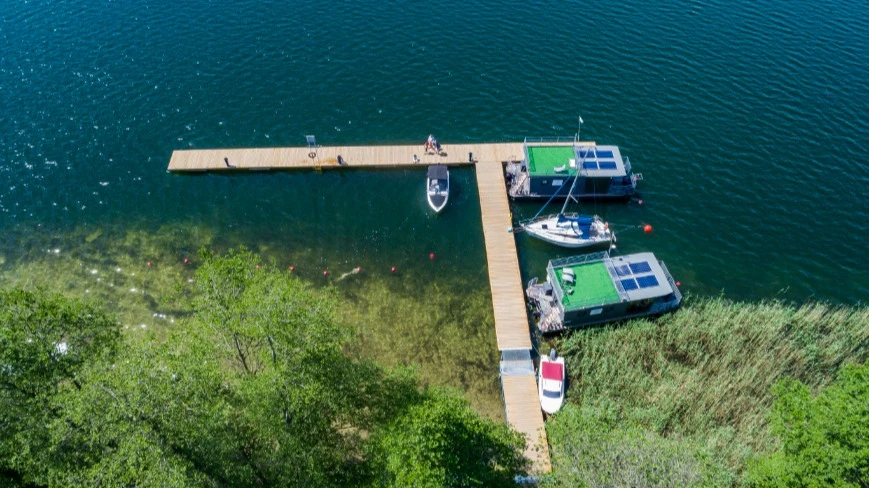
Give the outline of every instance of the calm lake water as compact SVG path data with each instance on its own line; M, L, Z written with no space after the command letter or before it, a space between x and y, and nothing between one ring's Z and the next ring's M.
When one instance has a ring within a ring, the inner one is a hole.
M314 134L323 145L420 143L433 132L448 150L450 143L520 140L526 136L573 135L582 115L581 139L619 146L645 178L640 187L644 204L589 204L585 208L623 226L654 225L652 235L632 230L620 235L619 252L650 250L666 261L683 290L699 296L723 294L737 300L821 300L847 304L865 302L869 286L866 251L869 238L869 10L841 0L785 1L531 2L308 2L26 1L0 1L0 256L5 283L56 281L72 290L86 286L86 273L60 276L51 259L74 255L82 268L122 262L136 267L151 259L176 262L204 244L221 249L243 243L318 284L360 265L364 268L353 286L364 287L367 279L389 279L394 265L403 290L423 304L431 290L460 297L488 286L474 170L454 170L455 193L444 216L432 217L423 198L424 169L192 176L170 175L165 170L173 149L304 145L304 134ZM547 259L565 253L517 236L524 276L542 275ZM514 208L516 216L532 217L540 204L521 204Z

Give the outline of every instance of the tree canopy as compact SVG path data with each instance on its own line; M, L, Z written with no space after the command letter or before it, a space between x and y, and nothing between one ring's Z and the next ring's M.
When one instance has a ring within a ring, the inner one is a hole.
M814 397L807 386L795 380L782 381L773 389L777 397L772 410L772 430L781 440L781 449L759 460L750 469L748 479L754 486L776 486L781 487L816 486L869 487L869 361L862 365L845 365L835 380Z
M92 364L112 361L120 341L120 330L116 320L96 307L43 290L30 291L16 290L0 291L0 473L10 481L41 483L47 482L46 468L52 453L53 440L46 426L62 416L62 407L55 402L59 395L82 388L80 374Z

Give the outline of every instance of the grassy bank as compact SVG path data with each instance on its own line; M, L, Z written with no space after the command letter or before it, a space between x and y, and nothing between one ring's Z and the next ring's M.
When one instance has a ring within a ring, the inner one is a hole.
M837 307L824 304L811 304L795 307L776 302L737 303L717 298L693 300L677 312L654 320L639 320L600 329L574 332L559 339L556 345L567 357L571 381L568 397L574 409L579 409L611 426L643 430L642 438L650 436L660 441L644 441L648 447L665 442L686 443L691 458L705 465L724 466L737 480L753 455L772 450L776 442L769 429L769 410L773 400L771 388L779 379L795 378L816 389L828 384L843 364L862 362L869 356L869 307ZM570 438L559 431L575 413L553 417L548 429L553 432L553 458L556 470L570 470L575 459ZM715 479L728 479L716 474Z

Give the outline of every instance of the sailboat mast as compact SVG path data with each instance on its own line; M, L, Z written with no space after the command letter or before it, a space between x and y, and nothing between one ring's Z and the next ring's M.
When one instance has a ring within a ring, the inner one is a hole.
M565 199L565 202L559 214L559 215L563 215L572 197L573 191L578 179L579 173L579 164L577 164L576 174L574 175L574 179L569 190L567 195Z

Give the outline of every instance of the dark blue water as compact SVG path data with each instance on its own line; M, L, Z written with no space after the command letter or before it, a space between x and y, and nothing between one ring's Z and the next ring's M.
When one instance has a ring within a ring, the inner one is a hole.
M0 1L0 250L5 281L52 279L34 271L52 248L113 261L112 252L130 253L130 246L112 246L133 234L178 236L145 244L167 255L187 255L203 244L220 247L243 243L286 264L306 257L311 280L325 267L363 265L382 274L392 265L419 273L421 282L461 275L475 286L486 286L485 259L472 169L455 173L462 193L439 220L427 214L422 193L422 170L187 177L165 173L172 150L184 148L304 145L304 134L316 134L321 144L421 143L429 132L444 142L521 140L525 136L573 135L579 115L583 116L582 139L618 145L645 179L641 184L643 204L602 204L586 207L621 225L653 224L654 233L625 232L618 243L621 252L651 250L664 260L687 292L745 299L827 300L839 303L865 302L869 288L867 257L869 106L869 9L846 1L796 1L530 2L319 2L11 1ZM519 237L524 275L541 275L547 259L562 253ZM429 252L437 252L439 268L421 268ZM516 216L533 216L537 206L519 205Z

